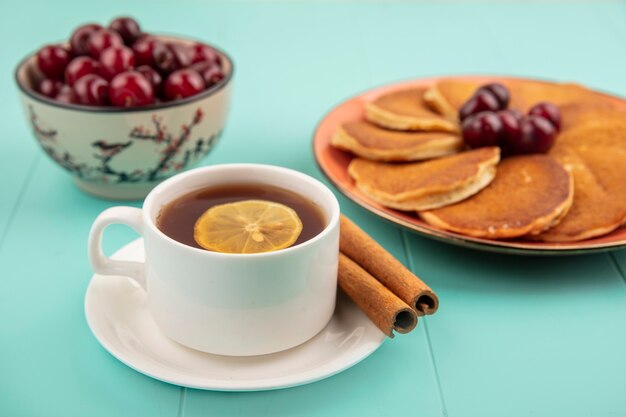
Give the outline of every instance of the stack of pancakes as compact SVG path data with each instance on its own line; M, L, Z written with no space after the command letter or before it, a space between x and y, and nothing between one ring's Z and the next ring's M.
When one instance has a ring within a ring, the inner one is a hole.
M501 160L499 147L490 147L467 150L460 135L458 110L484 82L449 78L440 80L428 88L419 87L393 91L378 97L365 105L365 120L346 123L339 128L331 140L332 145L356 155L347 169L359 190L383 206L404 211L414 211L424 220L434 226L470 236L498 239L525 238L550 242L578 241L609 233L626 222L626 112L617 108L614 100L578 85L524 80L499 80L508 87L511 95L510 107L525 112L538 102L549 101L559 106L562 116L562 129L549 153L508 157Z

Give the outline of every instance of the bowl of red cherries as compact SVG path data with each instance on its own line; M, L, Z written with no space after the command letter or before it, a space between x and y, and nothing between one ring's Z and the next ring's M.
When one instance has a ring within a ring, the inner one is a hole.
M507 87L499 83L490 83L481 86L463 105L459 111L462 133L465 143L472 148L488 146L499 146L504 156L520 154L539 153L546 153L553 145L561 127L561 116L559 108L550 102L541 102L534 104L525 115L518 110L509 108L510 98L510 93Z
M213 149L224 128L230 103L233 63L226 53L211 45L186 38L152 34L144 31L136 20L130 17L117 17L106 26L94 23L81 25L72 32L68 41L44 46L21 61L14 73L28 121L39 144L49 157L71 174L78 187L91 194L112 199L141 199L159 182L196 164Z

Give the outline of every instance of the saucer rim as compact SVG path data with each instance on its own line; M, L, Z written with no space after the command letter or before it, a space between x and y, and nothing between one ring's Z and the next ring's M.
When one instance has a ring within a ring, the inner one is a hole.
M91 277L84 297L84 312L86 321L90 331L97 341L109 354L122 363L137 372L157 380L173 385L195 389L215 391L234 392L266 391L294 387L316 382L338 374L356 365L378 350L386 340L386 336L381 331L379 339L369 341L361 345L358 349L350 351L351 360L342 363L338 360L344 355L336 356L329 361L309 369L291 374L278 377L242 380L208 379L203 384L200 380L206 379L196 376L184 376L177 372L164 370L167 375L162 375L137 363L130 358L122 350L117 348L105 335L98 323L94 308L91 304L95 298L94 282L108 278L102 275L94 273ZM119 248L111 257L115 259L125 252L135 250L134 246L142 247L143 238L138 238ZM347 298L337 298L337 304L347 302ZM222 356L198 351L199 353L218 357ZM312 338L298 346L307 345L313 338ZM363 319L373 326L364 314ZM277 352L270 355L280 355L283 352ZM342 364L339 366L331 366L337 362ZM329 321L331 323L335 314L334 312ZM315 337L324 332L324 327ZM132 282L129 278L122 276L115 276L125 278ZM180 348L187 348L181 344ZM269 355L258 355L260 357Z

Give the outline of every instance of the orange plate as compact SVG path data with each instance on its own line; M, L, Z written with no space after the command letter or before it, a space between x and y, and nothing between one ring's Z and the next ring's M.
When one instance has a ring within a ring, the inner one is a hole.
M626 227L621 227L609 234L599 237L578 242L564 243L549 243L518 240L497 240L471 237L433 227L420 219L415 214L389 209L373 201L357 189L348 174L347 167L354 155L337 149L330 145L331 137L338 127L345 122L364 119L364 104L373 100L383 94L406 88L433 85L439 78L429 78L401 82L376 88L358 95L338 105L327 114L319 124L315 132L313 142L314 154L319 167L327 177L346 197L380 217L424 236L462 246L491 251L533 255L559 255L587 253L612 250L626 246ZM495 77L479 76L465 76L457 78L489 82ZM626 110L626 101L612 96L608 97Z

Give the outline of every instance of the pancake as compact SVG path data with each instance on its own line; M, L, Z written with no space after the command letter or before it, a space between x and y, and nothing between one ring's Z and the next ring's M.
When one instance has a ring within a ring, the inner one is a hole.
M475 92L484 82L458 80L456 79L444 79L439 81L425 91L423 98L427 105L440 114L451 120L458 120L458 112L460 108Z
M384 129L370 123L361 121L343 124L331 139L331 144L340 149L350 151L356 155L370 160L383 161L411 161L429 159L458 152L464 147L464 143L460 135L447 132L404 132Z
M424 102L423 97L426 88L413 88L391 92L381 96L372 102L366 103L365 107L367 120L381 127L398 130L442 131L453 132L458 132L459 129L458 124L454 123L430 109L428 105Z
M622 122L608 123L592 123L573 128L559 136L555 146L550 153L573 173L575 194L572 206L569 212L558 225L535 238L550 242L565 242L582 240L603 235L612 231L626 222L626 123Z
M423 210L440 207L460 201L478 192L490 183L494 178L497 164L500 158L500 150L496 146L469 151L424 162L401 164L393 164L370 161L356 157L348 167L349 174L356 182L356 187L373 200L384 206L400 210L410 211Z
M481 86L488 83L488 81L484 81L460 80L452 78L440 80L424 92L424 100L428 105L439 113L446 116L449 120L458 120L458 112L465 102L470 99ZM511 96L510 100L509 108L524 110L540 101L544 101L547 99L538 100L534 100L530 106L528 104L528 97L537 97L538 85L545 86L550 85L546 83L523 80L512 80L502 81L494 78L493 82L498 82L506 86L509 90ZM519 93L527 89L533 90L523 95Z
M424 220L433 226L470 236L495 239L512 238L540 233L558 222L565 214L571 206L574 194L572 176L553 158L547 155L536 154L506 158L499 164L496 177L490 185L476 195L459 203L438 209L419 213Z
M537 81L519 80L510 81L511 95L511 107L515 108L524 112L528 111L531 107L538 103L547 101L556 105L560 108L570 105L576 104L588 108L612 107L612 103L605 97L589 89L578 84L570 83L558 83Z
M563 132L575 127L588 124L601 124L626 123L626 112L616 108L606 100L605 102L589 103L572 103L560 106L562 121L561 132Z
M494 82L500 82L509 88L511 99L509 108L517 109L525 113L533 106L539 102L548 101L560 107L575 104L587 108L613 108L612 103L604 96L577 84L569 83L556 83L521 79L501 81L494 77ZM424 100L430 107L451 120L457 120L460 107L470 98L480 86L488 83L484 81L470 81L450 78L438 81L424 93Z

